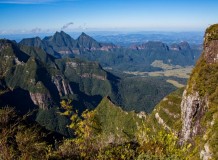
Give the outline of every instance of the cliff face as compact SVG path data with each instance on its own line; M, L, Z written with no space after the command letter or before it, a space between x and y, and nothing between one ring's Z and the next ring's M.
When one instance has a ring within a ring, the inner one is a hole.
M52 101L51 96L47 94L39 93L35 93L29 92L31 98L34 104L38 106L42 109L45 110L49 108L50 105L51 107Z
M201 129L200 121L205 112L208 107L207 101L205 98L201 98L199 95L199 92L196 92L192 94L187 94L187 93L186 89L183 94L183 96L181 106L182 106L181 111L182 118L183 122L182 131L182 136L184 141L191 140L192 137L198 135L196 134L200 133Z
M207 63L211 64L216 63L218 63L218 40L213 40L209 42L208 45L205 46L205 52L204 57Z
M217 149L218 144L217 140L218 136L217 129L218 119L218 25L213 25L206 30L204 42L204 48L203 53L196 65L192 73L187 86L183 94L181 105L182 130L181 135L181 140L183 143L187 141L191 142L196 147L198 151L196 153L201 159L205 159L218 158Z
M59 93L59 96L66 96L70 94L73 94L73 92L69 83L60 75L55 75L57 76L53 76L52 79L53 82L56 86Z

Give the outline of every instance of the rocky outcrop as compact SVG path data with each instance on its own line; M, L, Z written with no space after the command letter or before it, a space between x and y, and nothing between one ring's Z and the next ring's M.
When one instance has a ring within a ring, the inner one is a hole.
M183 94L183 96L181 104L181 115L183 124L182 129L182 141L186 141L191 139L194 136L201 132L202 126L201 128L200 121L205 112L208 107L207 101L206 98L202 98L200 97L198 92L188 95L186 89Z
M104 81L106 80L106 76L102 76L95 74L87 73L85 73L80 76L83 78L92 78Z
M204 39L204 48L203 53L196 65L192 73L185 91L184 91L181 104L181 118L182 122L181 141L183 143L188 141L195 145L195 151L198 155L200 159L206 160L218 158L217 149L218 144L217 139L218 136L217 129L218 120L217 122L218 112L217 110L218 104L217 98L218 99L218 52L218 24L209 27L206 31ZM199 137L203 137L200 140Z
M205 47L204 53L204 57L206 61L206 62L211 64L214 63L218 63L218 40L213 40L209 42Z
M206 31L204 39L204 57L207 63L209 64L214 63L218 63L218 24L213 24L215 25L210 26Z
M38 107L44 110L49 109L52 103L52 100L50 94L44 93L35 93L29 92L30 96L32 100L35 105L40 106Z
M200 158L204 160L208 160L212 158L212 154L210 150L209 146L207 143L204 145L204 149L202 150L201 150L200 154Z
M71 94L73 94L73 92L71 88L69 83L60 75L56 75L52 77L52 80L53 82L56 86L59 93L59 95L60 97L65 96Z
M155 117L159 124L163 126L165 128L163 129L171 130L171 129L164 121L159 115L159 113L157 113L156 112Z

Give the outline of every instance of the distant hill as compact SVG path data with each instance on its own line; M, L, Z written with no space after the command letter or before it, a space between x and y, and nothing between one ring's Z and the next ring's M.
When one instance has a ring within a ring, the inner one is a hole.
M108 67L124 71L148 71L161 70L160 68L154 67L150 65L156 60L162 60L165 64L185 66L194 65L199 56L202 49L198 46L191 46L186 42L182 42L178 44L167 45L167 44L161 42L153 41L147 42L139 45L135 45L128 47L122 47L111 44L101 43L97 41L91 37L83 33L75 40L66 33L62 31L61 32L57 32L52 36L41 39L37 37L33 38L23 39L19 44L21 45L32 46L41 48L50 54L58 58L65 57L76 57L92 61L97 61L104 67Z

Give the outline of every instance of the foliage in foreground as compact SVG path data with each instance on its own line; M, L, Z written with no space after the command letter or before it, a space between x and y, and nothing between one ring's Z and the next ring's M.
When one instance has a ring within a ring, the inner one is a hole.
M18 116L13 108L6 107L1 109L0 110L0 159L7 160L17 160L22 159L20 160L48 159L51 148L42 138L46 136L36 127L40 127L38 126L31 126L31 127L25 124L25 119L26 119L28 115L21 117Z
M118 139L113 139L110 143L104 139L101 135L105 133L101 130L101 125L95 115L95 111L85 111L79 116L77 111L73 111L70 101L63 101L62 105L65 110L61 115L70 116L71 123L68 127L72 129L75 134L75 138L66 139L50 146L45 140L46 136L37 126L31 126L24 123L27 116L19 117L13 108L7 107L0 109L0 159L9 160L52 159L97 159L101 160L110 159L130 160L134 159L138 160L149 159L185 159L189 146L179 146L177 137L173 134L162 130L155 133L144 123L138 127L135 137L132 141L124 142Z
M118 143L114 141L110 143L106 143L104 139L101 137L102 131L97 119L95 119L95 111L86 111L82 113L81 118L76 111L72 112L72 106L70 106L70 102L64 101L63 100L62 105L66 110L63 115L72 117L71 118L72 123L68 126L73 129L75 133L76 138L64 140L56 152L57 157L67 159L118 159L122 160L141 159L185 159L190 145L180 146L178 144L178 139L173 133L162 130L156 133L146 126L146 124L139 126L136 132L135 139L131 141L123 143Z

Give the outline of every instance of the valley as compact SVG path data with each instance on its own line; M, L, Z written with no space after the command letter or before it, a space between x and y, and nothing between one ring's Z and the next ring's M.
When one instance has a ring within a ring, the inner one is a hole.
M127 47L122 47L112 44L98 42L83 32L76 40L62 31L43 39L38 37L21 40L18 44L14 41L4 39L0 40L0 85L1 89L0 100L0 105L15 107L11 109L6 107L1 109L2 115L8 116L7 110L21 116L31 113L28 120L39 125L44 130L50 132L61 139L66 137L66 140L61 140L57 150L51 148L50 154L58 159L70 157L86 159L94 159L98 156L104 156L100 159L112 157L127 156L126 160L135 157L153 156L168 158L176 156L180 159L185 155L189 158L199 153L189 148L191 145L186 132L190 133L192 124L199 129L199 122L204 115L205 109L198 109L201 105L205 106L207 99L200 100L199 93L203 96L207 93L211 95L210 99L213 110L210 114L216 115L216 89L210 86L209 90L202 86L190 88L193 84L200 85L205 82L192 79L199 76L197 72L207 72L200 75L215 73L215 77L209 80L210 85L217 83L216 59L210 58L214 54L212 50L208 49L200 56L201 48L193 48L186 42L175 44L168 44L152 41ZM187 114L196 115L185 111L194 106L198 108L192 110L198 114L199 121L193 118L193 124L186 119ZM204 67L208 65L211 69L209 72L194 67L197 61L197 67ZM194 95L185 95L192 90L203 88ZM194 148L205 144L196 142ZM159 153L155 152L159 147L163 147ZM210 56L205 58L205 52L209 52ZM208 39L216 44L212 37ZM204 44L204 50L207 46L207 40ZM196 134L205 134L199 130ZM195 96L190 99L184 96ZM87 153L90 148L94 148L91 152ZM66 148L72 150L65 153ZM177 146L178 142L184 146ZM190 127L188 132L185 126ZM15 145L20 145L18 140ZM213 64L207 64L207 60ZM13 132L17 137L17 131ZM205 34L206 38L211 35ZM108 151L112 153L107 155ZM55 141L54 137L51 141ZM41 134L41 131L36 133Z
M157 0L153 1L139 0L0 0L0 142L0 160L218 160L218 32L217 11L218 1L213 0L201 1L189 1Z

